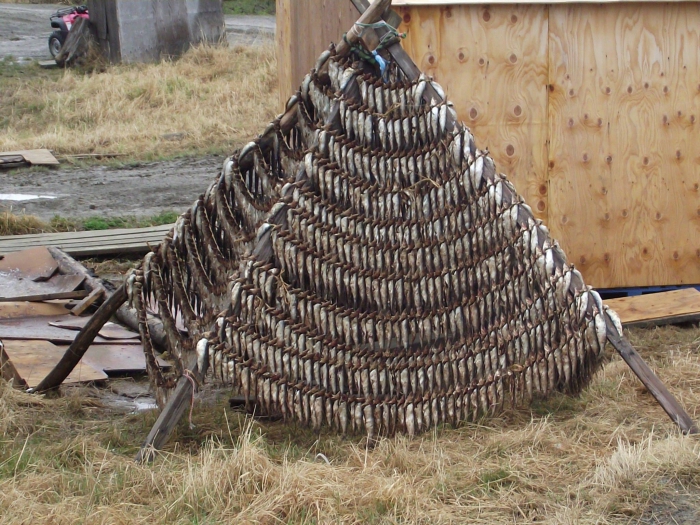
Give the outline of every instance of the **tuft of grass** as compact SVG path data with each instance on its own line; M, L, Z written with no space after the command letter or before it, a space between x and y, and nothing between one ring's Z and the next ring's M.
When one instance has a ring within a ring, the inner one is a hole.
M9 109L0 113L0 150L47 148L58 154L110 153L126 155L119 160L164 158L182 154L209 152L222 153L229 152L258 133L263 125L274 118L278 102L277 68L274 47L270 45L252 48L237 47L233 48L204 45L193 48L178 60L149 64L106 66L103 71L60 70L41 70L36 64L20 68L10 61L0 62L0 107Z
M11 210L0 213L0 235L4 236L9 235L17 235L41 233L55 231L51 226L46 224L34 216L23 214L14 214Z
M275 0L223 0L223 9L225 14L240 15L274 15L276 11Z
M177 220L178 214L173 211L166 211L152 216L142 217L127 216L117 217L94 216L83 219L74 219L58 216L54 216L48 224L31 215L21 214L14 214L10 210L0 213L0 235L15 235L54 232L63 232L93 230L103 230L119 228L137 228L172 224Z

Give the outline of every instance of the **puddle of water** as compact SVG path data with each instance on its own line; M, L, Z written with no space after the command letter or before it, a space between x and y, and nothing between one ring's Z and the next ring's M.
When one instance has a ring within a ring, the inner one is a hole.
M136 407L136 411L140 411L156 409L157 408L157 404L152 400L148 401L140 401L137 399L133 401L133 403Z
M18 202L25 201L41 199L56 199L56 196L44 195L22 194L0 194L0 200L9 201L14 201Z

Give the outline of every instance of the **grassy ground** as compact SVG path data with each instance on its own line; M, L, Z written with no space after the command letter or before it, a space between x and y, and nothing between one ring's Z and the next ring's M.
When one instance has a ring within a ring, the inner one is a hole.
M16 235L52 232L60 232L94 230L104 230L116 228L133 228L155 226L175 223L179 213L171 211L148 217L134 217L130 216L120 217L108 217L96 216L83 219L73 219L56 216L48 223L42 221L31 215L14 214L10 211L1 211L0 216L0 235Z
M155 414L117 415L102 407L93 390L85 389L56 400L30 397L0 385L0 512L4 523L176 523L481 523L697 523L700 506L700 445L696 437L683 437L619 358L614 357L580 398L557 397L532 407L455 429L445 428L411 440L403 436L382 440L374 450L363 449L360 436L343 439L326 432L319 434L277 423L253 422L226 408L223 400L206 406L195 405L192 430L185 421L178 428L176 440L152 466L136 466L131 459L155 418ZM696 420L700 406L700 330L672 328L632 331L632 340Z
M278 107L276 60L273 47L251 48L203 47L192 50L179 60L148 65L110 66L100 72L43 70L36 66L18 66L7 60L0 62L0 107L8 109L0 113L0 151L47 147L58 154L115 153L128 155L122 161L130 159L149 160L183 154L229 152L259 132L262 124L271 121Z
M224 14L249 15L275 15L275 0L224 0L223 3Z

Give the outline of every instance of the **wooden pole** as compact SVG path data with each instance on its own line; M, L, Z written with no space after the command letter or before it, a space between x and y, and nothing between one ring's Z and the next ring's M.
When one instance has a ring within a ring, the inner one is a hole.
M127 292L123 284L99 307L97 311L80 331L61 359L53 369L40 383L33 391L42 392L56 388L66 379L81 359L104 325L127 299Z
M610 342L624 360L669 416L680 428L684 434L698 434L698 428L680 404L646 363L625 337L619 334L608 314L606 314L607 335Z
M162 448L170 437L175 427L184 414L189 402L192 403L194 392L193 381L200 382L202 379L197 368L196 356L192 356L188 372L191 377L181 376L167 403L145 440L135 458L136 463L150 462L154 459L156 451Z

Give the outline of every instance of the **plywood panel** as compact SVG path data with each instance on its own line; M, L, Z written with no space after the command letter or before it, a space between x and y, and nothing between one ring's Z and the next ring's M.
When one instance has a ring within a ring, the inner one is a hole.
M670 291L605 300L607 305L615 311L624 325L632 325L646 323L663 324L682 321L697 320L700 316L700 293L695 287Z
M406 7L399 10L405 20L400 29L408 34L403 45L422 71L434 77L444 88L448 99L453 102L460 118L470 127L480 148L489 148L499 170L506 174L540 218L546 219L548 214L546 174L547 92L547 39L548 11L546 6L509 5L505 6L462 6Z
M305 0L301 3L297 0L277 0L277 44L281 107L290 96L297 91L303 78L314 65L319 55L333 42L338 42L360 16L350 0Z
M700 8L697 3L679 4L551 6L549 19L550 93L550 229L590 284L600 287L668 285L700 282L700 150L697 120L700 116Z

